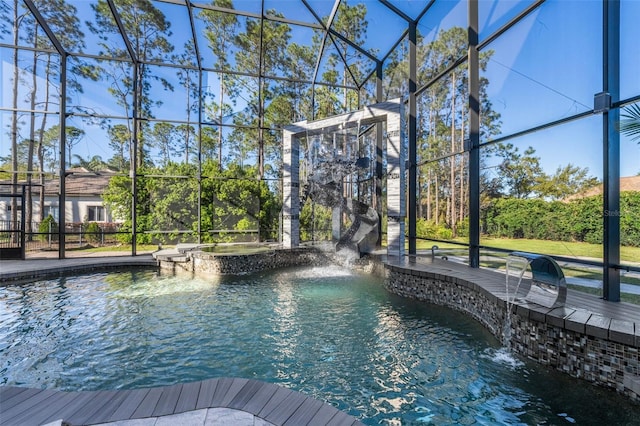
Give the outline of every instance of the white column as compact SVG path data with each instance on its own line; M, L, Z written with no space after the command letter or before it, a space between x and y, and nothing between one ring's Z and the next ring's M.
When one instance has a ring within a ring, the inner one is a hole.
M398 108L398 113L391 113L387 114L387 232L387 255L402 258L405 253L405 244L406 186L405 172L406 150L401 120L403 112L402 104L399 101Z
M283 237L283 247L288 248L298 247L300 242L299 223L300 204L299 185L299 141L291 131L285 130L283 132Z

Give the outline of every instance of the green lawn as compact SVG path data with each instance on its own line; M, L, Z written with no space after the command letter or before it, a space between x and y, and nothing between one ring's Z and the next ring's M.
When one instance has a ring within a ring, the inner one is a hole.
M120 252L128 254L131 254L131 245L110 245L94 247L94 246L89 245L81 247L73 248L67 248L66 251L80 252L93 253L99 253L103 252L108 253ZM143 253L152 252L158 250L158 245L138 245L136 251L138 253Z
M577 242L570 242L543 240L525 239L492 238L483 237L481 240L481 245L503 249L538 253L568 257L586 258L596 260L602 260L602 245ZM629 247L623 246L621 249L621 261L640 265L640 247ZM429 241L419 240L417 244L419 249L430 249L434 243ZM436 243L441 249L460 248L464 247L453 244ZM460 239L459 242L467 242Z
M598 296L602 296L602 290L598 288L594 288L578 286L570 285L570 284L566 287L573 289L586 293L592 294ZM621 301L635 304L640 306L640 296L638 295L625 293L621 293L620 298Z

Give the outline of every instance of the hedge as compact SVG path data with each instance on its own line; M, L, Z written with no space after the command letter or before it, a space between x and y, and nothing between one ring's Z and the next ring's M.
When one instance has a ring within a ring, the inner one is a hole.
M640 192L621 192L620 211L607 212L603 210L602 195L587 197L564 202L558 201L547 201L540 199L526 199L504 198L494 200L481 211L481 224L483 233L493 237L518 238L584 242L602 244L603 219L604 215L615 215L620 218L621 234L621 244L627 246L640 246Z

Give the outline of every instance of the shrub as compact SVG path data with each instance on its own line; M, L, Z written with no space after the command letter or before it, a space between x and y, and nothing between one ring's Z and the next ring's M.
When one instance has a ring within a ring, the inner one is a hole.
M40 234L37 238L41 241L48 241L49 237L49 234L51 234L52 241L58 241L58 225L52 215L48 215L38 226L38 233Z
M628 246L640 246L640 192L621 192L621 209L620 219L621 235L621 245Z
M620 215L620 241L622 246L640 246L640 192L622 192L620 198L620 212L602 212L603 200L602 195L580 198L568 202L550 201L539 199L525 199L505 198L492 201L482 212L483 231L490 236L512 238L526 238L561 241L572 241L602 244L603 232L603 214Z
M85 224L84 229L84 236L86 240L92 243L101 243L101 236L102 230L99 225L95 222L90 222Z
M434 221L421 218L417 220L416 227L416 231L417 237L427 239L449 240L453 238L453 231L444 224L438 224L436 225Z

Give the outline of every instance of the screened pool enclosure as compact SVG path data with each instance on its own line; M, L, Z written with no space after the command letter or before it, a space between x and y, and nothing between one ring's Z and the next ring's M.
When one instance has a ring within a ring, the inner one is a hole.
M303 196L304 185L320 158L366 159L341 180L343 196L370 205L380 214L379 245L385 247L389 221L403 224L407 256L419 255L437 245L449 258L476 267L498 267L511 250L548 254L566 265L566 275L595 282L605 300L619 301L621 284L640 284L640 60L634 29L640 10L638 1L495 0L289 0L1 0L0 43L2 66L0 168L0 247L15 258L82 256L97 250L137 254L176 243L283 242L283 157L283 129L293 123L309 122L363 110L370 105L400 98L403 108L405 211L401 216L387 217L388 133L384 123L354 123L299 138L300 185L299 236L302 243L332 239L332 211Z

